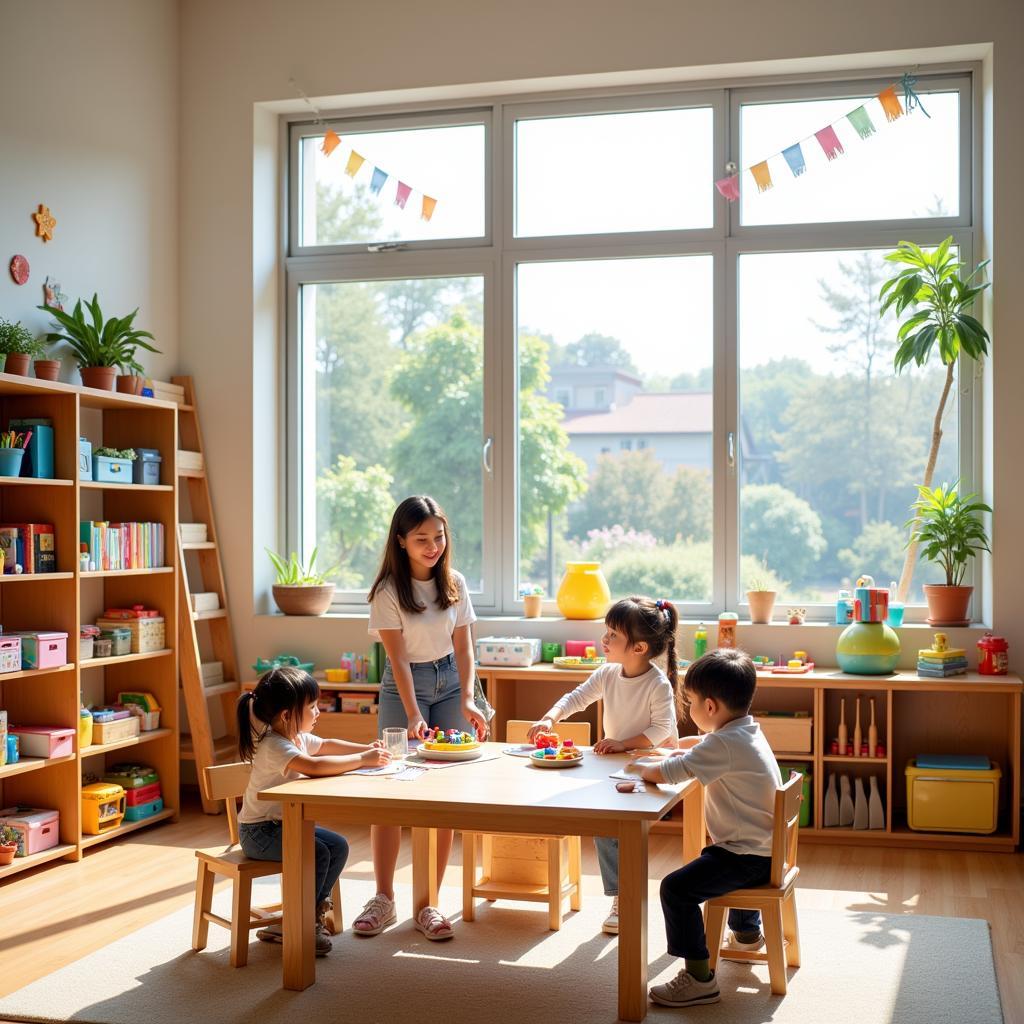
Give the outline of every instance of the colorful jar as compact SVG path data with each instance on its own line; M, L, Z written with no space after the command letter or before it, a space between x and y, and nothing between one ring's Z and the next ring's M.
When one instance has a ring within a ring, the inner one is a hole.
M837 595L835 621L836 625L849 625L854 619L854 602L848 590L840 590Z
M1008 670L1008 644L1005 638L986 633L977 643L979 655L978 670L980 674L991 675L1006 675Z
M718 624L718 640L717 645L719 649L730 648L735 648L737 644L736 635L736 631L738 620L738 613L724 612L719 615Z
M560 584L556 597L558 609L566 619L583 620L603 618L611 601L610 590L598 562L567 562L565 574Z
M901 649L899 638L895 631L883 622L852 622L840 636L836 647L837 662L842 671L850 674L879 675L889 674L895 670Z

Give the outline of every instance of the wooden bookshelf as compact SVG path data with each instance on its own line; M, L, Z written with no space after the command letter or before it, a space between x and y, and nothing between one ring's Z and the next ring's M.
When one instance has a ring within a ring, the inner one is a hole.
M811 824L801 829L801 841L860 846L1013 852L1020 843L1022 680L1016 676L985 676L974 673L943 680L919 678L914 672L899 672L886 676L848 675L837 669L824 668L794 676L759 674L754 711L808 711L813 726L810 751L776 751L779 761L801 762L811 766ZM986 835L911 830L907 824L905 766L916 755L925 753L984 754L1002 767L1000 810L997 831ZM496 714L491 727L496 739L503 740L508 719L536 719L561 695L585 680L590 672L561 670L544 663L525 668L478 666L478 672ZM886 825L880 830L821 827L827 778L831 773L878 778L885 807ZM851 757L828 754L829 742L837 733L841 700L845 698L849 734L852 741L855 700L860 695L862 732L866 741L870 698L875 700L879 742L885 749L885 757ZM652 826L652 831L681 833L682 821L669 817ZM600 737L601 709L599 703L587 711Z
M0 808L17 804L60 811L60 845L0 868L0 879L56 860L79 860L87 847L177 816L179 801L177 654L177 570L173 547L177 531L176 406L172 403L0 373L0 427L17 417L48 417L54 425L54 479L0 478L0 522L46 522L55 525L56 573L0 576L0 593L0 620L7 631L36 628L68 632L67 666L0 674L0 707L7 710L10 725L58 725L77 730L81 704L113 702L120 690L139 689L153 693L162 707L160 728L126 741L80 749L76 739L74 754L56 758L22 758L17 764L0 766ZM81 833L81 791L83 770L100 775L109 765L126 759L151 764L160 776L165 809L160 814L95 838ZM148 570L79 572L79 522L85 520L163 522L166 566ZM158 608L166 619L166 647L159 652L79 661L79 624L93 621L108 607L135 604ZM87 437L94 446L151 447L162 452L160 485L109 484L78 480L78 437Z

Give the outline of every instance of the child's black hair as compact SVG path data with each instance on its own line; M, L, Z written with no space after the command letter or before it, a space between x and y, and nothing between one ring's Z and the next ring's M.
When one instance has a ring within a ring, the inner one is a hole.
M757 682L756 669L750 657L746 652L736 649L718 649L707 653L691 663L686 671L683 683L686 690L700 698L711 698L720 702L732 711L742 715L749 713Z
M666 653L666 674L675 694L677 710L683 706L678 678L678 665L676 649L676 631L678 624L678 614L673 604L666 600L654 600L646 597L634 595L615 602L606 614L605 621L606 626L625 636L630 643L642 642L648 644L648 654L652 659Z
M271 723L281 712L290 711L296 724L301 718L305 708L319 698L319 686L312 676L306 672L293 667L271 669L261 677L253 691L244 693L238 699L236 710L238 730L238 747L241 760L251 762L258 742L269 728Z

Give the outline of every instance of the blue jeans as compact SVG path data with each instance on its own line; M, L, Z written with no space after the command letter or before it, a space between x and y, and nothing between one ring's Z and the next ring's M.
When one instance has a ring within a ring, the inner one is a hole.
M770 877L771 857L737 854L712 844L704 848L699 858L666 876L661 883L661 898L670 955L696 960L709 959L701 905L707 899L725 895L737 889L767 884ZM756 911L729 909L728 925L735 932L760 931L760 914Z
M314 844L315 850L315 881L316 905L328 898L343 869L348 857L349 847L346 838L325 828L316 827ZM239 823L240 844L245 855L256 860L280 861L283 857L283 829L281 821L265 821L253 823Z
M435 662L410 663L416 703L423 718L429 727L437 726L446 731L451 729L472 732L472 728L462 714L462 689L454 654L449 654ZM408 716L402 703L389 659L382 675L379 695L378 716L379 735L383 735L383 729L391 727L407 727Z
M594 840L605 896L617 896L619 891L618 872L619 859L618 848L618 839L613 837L595 836Z

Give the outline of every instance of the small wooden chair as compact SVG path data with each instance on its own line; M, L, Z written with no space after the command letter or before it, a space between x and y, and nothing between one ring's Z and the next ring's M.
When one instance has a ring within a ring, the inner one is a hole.
M277 861L254 860L247 857L238 845L239 835L236 801L245 792L251 773L251 764L240 762L225 765L211 766L204 769L207 791L211 800L225 800L230 841L228 846L195 850L198 863L192 949L199 951L206 948L210 921L230 930L231 935L230 962L233 967L246 966L248 955L249 931L281 921L281 904L259 907L251 906L252 879L281 873L282 865ZM229 921L211 912L214 883L218 875L231 878L233 887L232 915ZM335 935L342 930L340 883L336 883L332 893L333 909L328 919L328 929Z
M475 916L474 900L480 896L493 903L497 898L548 903L550 930L560 930L563 899L569 898L571 910L579 911L581 904L581 840L579 836L540 836L463 832L463 920L472 921ZM590 744L590 724L586 722L559 722L555 729L563 739L571 739L575 745ZM510 720L506 728L506 740L510 743L526 743L530 721ZM478 859L481 863L481 876L477 877Z
M706 902L704 915L711 970L715 970L721 953L727 953L730 960L767 961L772 994L785 996L787 989L787 967L800 967L800 948L795 891L795 884L798 876L797 855L800 804L802 799L802 775L792 771L789 780L776 792L775 801L770 881L767 885L734 891ZM765 951L735 950L722 946L727 913L731 909L758 910L762 917L762 930L765 937Z

